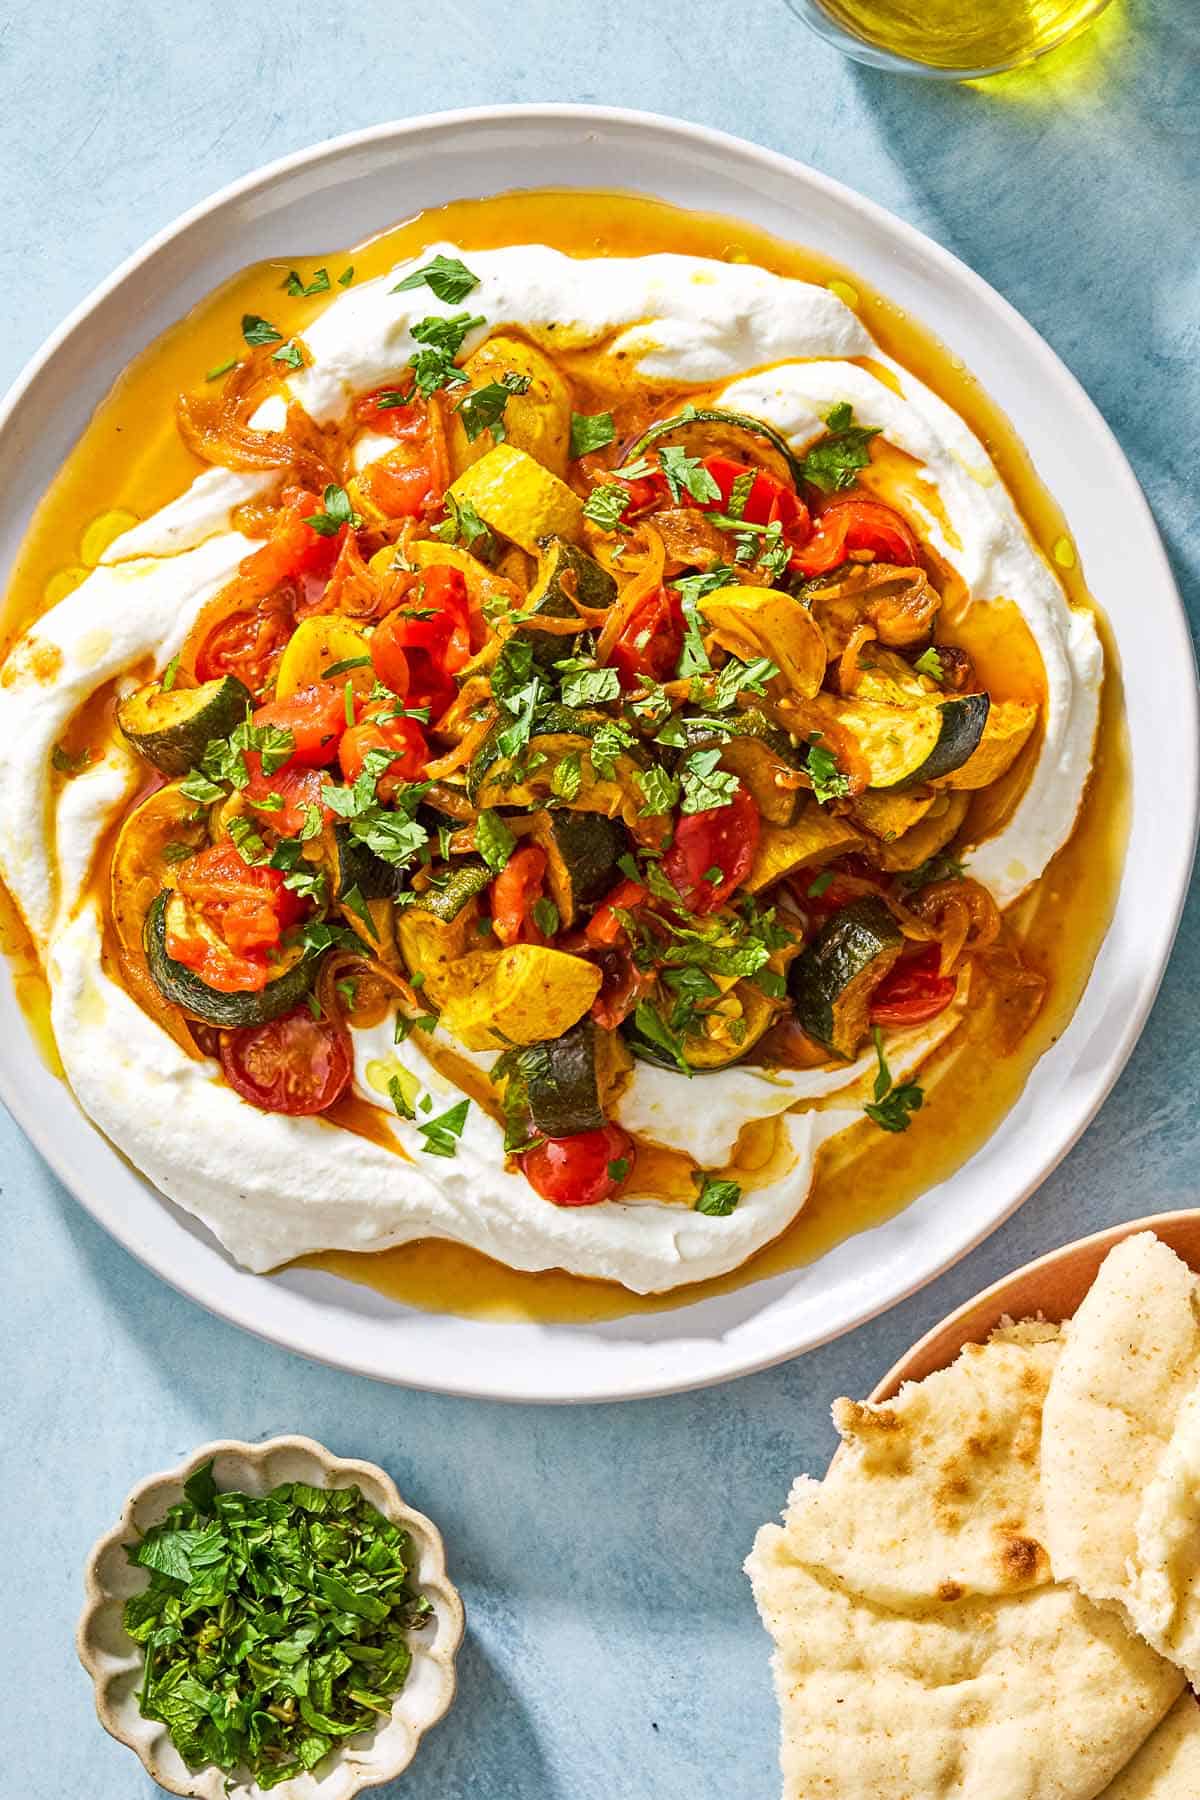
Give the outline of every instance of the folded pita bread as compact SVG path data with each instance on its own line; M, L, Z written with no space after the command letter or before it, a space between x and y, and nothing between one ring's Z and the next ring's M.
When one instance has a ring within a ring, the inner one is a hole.
M1131 1586L1125 1604L1130 1621L1145 1639L1184 1670L1195 1687L1200 1681L1200 1388L1193 1388L1176 1416L1174 1430L1142 1498L1136 1525L1136 1546L1131 1569Z
M1200 1708L1193 1694L1185 1692L1138 1753L1104 1793L1099 1800L1196 1800L1200 1793Z
M798 1482L782 1527L763 1527L747 1564L760 1612L775 1642L774 1668L782 1718L781 1752L786 1800L1094 1800L1142 1744L1179 1693L1179 1673L1130 1635L1122 1621L1051 1578L1038 1480L1040 1408L1059 1348L1053 1328L1026 1326L1003 1332L881 1408L836 1407L846 1441L824 1483Z
M1090 1598L1133 1606L1134 1590L1130 1569L1137 1550L1137 1524L1146 1491L1156 1473L1184 1401L1200 1379L1200 1282L1174 1253L1150 1233L1140 1233L1120 1243L1106 1259L1092 1287L1064 1333L1063 1348L1047 1394L1043 1418L1042 1477L1048 1547L1056 1578L1073 1580Z

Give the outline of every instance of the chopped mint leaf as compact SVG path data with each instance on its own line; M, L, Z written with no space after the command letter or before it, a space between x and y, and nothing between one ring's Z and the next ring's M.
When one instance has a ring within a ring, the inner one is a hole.
M241 325L243 337L248 346L254 347L282 341L283 336L270 322L258 315L248 313L243 315Z
M516 839L499 813L493 809L487 808L480 813L475 825L475 837L476 847L488 867L498 873L506 866L516 845Z
M460 260L438 254L428 263L399 282L390 291L394 293L415 289L423 285L427 286L439 300L448 305L457 305L480 284L478 279Z
M325 486L323 497L323 511L305 518L304 522L322 536L334 536L344 525L357 530L363 523L362 517L354 509L345 488L335 484Z
M615 428L612 412L605 412L589 415L571 413L569 455L572 460L605 447L615 440Z
M735 1210L741 1198L742 1190L738 1183L729 1179L719 1178L702 1171L695 1171L692 1179L699 1184L699 1191L693 1209L708 1216L728 1216Z

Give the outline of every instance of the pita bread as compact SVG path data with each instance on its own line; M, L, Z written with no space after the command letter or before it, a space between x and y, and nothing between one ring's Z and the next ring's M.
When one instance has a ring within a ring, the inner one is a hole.
M803 1538L806 1559L849 1581L856 1593L885 1605L974 1594L1002 1594L1044 1584L1049 1572L1038 1470L1041 1408L1059 1349L1057 1327L1028 1323L995 1333L986 1346L971 1345L948 1367L903 1388L896 1399L877 1407L838 1400L832 1412L843 1443L824 1482L800 1478L790 1496L788 1522L793 1539Z
M1196 1800L1200 1793L1200 1708L1193 1694L1185 1692L1138 1753L1104 1793L1099 1800Z
M1179 1673L1130 1635L1121 1619L1051 1579L1038 1487L1039 1410L1059 1348L1053 1328L1025 1326L1000 1334L880 1408L836 1407L846 1441L825 1483L798 1483L783 1526L763 1527L747 1564L760 1612L776 1644L774 1667L782 1718L781 1749L785 1800L1093 1800L1141 1745L1180 1691Z
M1136 1524L1136 1545L1126 1609L1137 1632L1185 1671L1194 1687L1200 1679L1200 1388L1193 1388L1177 1414L1173 1434L1144 1493Z
M1133 1595L1129 1568L1137 1548L1137 1523L1146 1489L1154 1477L1183 1402L1200 1377L1200 1282L1174 1253L1150 1233L1140 1233L1120 1243L1106 1259L1092 1287L1064 1334L1063 1348L1048 1391L1043 1418L1042 1477L1048 1547L1056 1578L1073 1580L1092 1599L1130 1605Z

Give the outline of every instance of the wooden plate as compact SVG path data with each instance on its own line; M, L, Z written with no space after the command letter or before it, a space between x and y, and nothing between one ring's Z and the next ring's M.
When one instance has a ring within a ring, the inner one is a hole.
M949 1315L914 1344L877 1384L868 1399L876 1404L894 1397L903 1382L919 1380L950 1363L966 1344L983 1342L1004 1317L1019 1320L1040 1315L1058 1324L1072 1315L1084 1298L1108 1252L1124 1238L1149 1229L1200 1274L1200 1208L1147 1216L1077 1240L1033 1261L988 1288Z

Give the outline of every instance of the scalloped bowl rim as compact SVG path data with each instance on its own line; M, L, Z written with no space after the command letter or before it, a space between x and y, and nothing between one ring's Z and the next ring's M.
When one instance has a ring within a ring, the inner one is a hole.
M364 236L405 213L458 196L544 186L548 167L560 187L620 187L746 221L851 266L941 337L1006 412L1067 517L1093 592L1111 622L1125 672L1134 787L1130 847L1115 916L1079 1008L995 1133L963 1168L883 1224L849 1238L813 1264L667 1309L590 1324L499 1323L417 1311L319 1270L294 1268L267 1279L238 1268L205 1229L156 1193L77 1110L42 1063L21 1015L6 959L0 980L0 1096L55 1172L107 1230L160 1276L222 1317L294 1351L379 1379L482 1398L560 1402L643 1397L705 1386L770 1366L862 1324L942 1273L1010 1215L1064 1157L1099 1108L1131 1053L1159 987L1188 887L1200 794L1200 735L1191 638L1165 553L1139 485L1104 419L1048 345L998 293L943 248L867 199L791 159L705 127L617 108L532 105L470 109L377 126L297 152L228 185L162 230L79 305L17 379L0 410L0 567L73 439L116 374L165 325L246 262ZM1173 770L1170 818L1154 785L1164 764Z
M446 1574L444 1540L432 1520L404 1502L391 1478L378 1464L337 1456L312 1438L288 1434L253 1443L227 1438L202 1445L174 1468L149 1475L130 1489L117 1524L95 1542L84 1569L85 1602L76 1631L76 1651L93 1684L97 1718L112 1737L134 1751L153 1780L170 1792L194 1800L226 1800L225 1777L213 1764L192 1772L182 1762L163 1725L141 1718L132 1688L119 1703L108 1699L112 1682L141 1668L141 1651L120 1630L120 1611L124 1598L104 1583L101 1570L140 1534L135 1515L149 1501L157 1517L181 1496L184 1482L207 1460L234 1459L259 1472L281 1458L307 1459L307 1471L277 1478L309 1480L313 1486L342 1487L358 1484L386 1517L410 1531L419 1554L415 1585L433 1602L434 1641L425 1643L425 1631L413 1635L414 1660L407 1683L395 1699L389 1721L366 1742L353 1737L335 1749L328 1769L318 1780L307 1774L269 1791L280 1800L344 1800L394 1779L410 1765L426 1732L446 1717L458 1689L455 1662L465 1630L464 1603ZM414 1694L414 1678L434 1685L425 1712L407 1717L404 1700ZM233 1800L257 1800L264 1790L242 1780L229 1791ZM397 1727L395 1750L372 1767L372 1757ZM107 1626L116 1648L105 1648L97 1641Z

